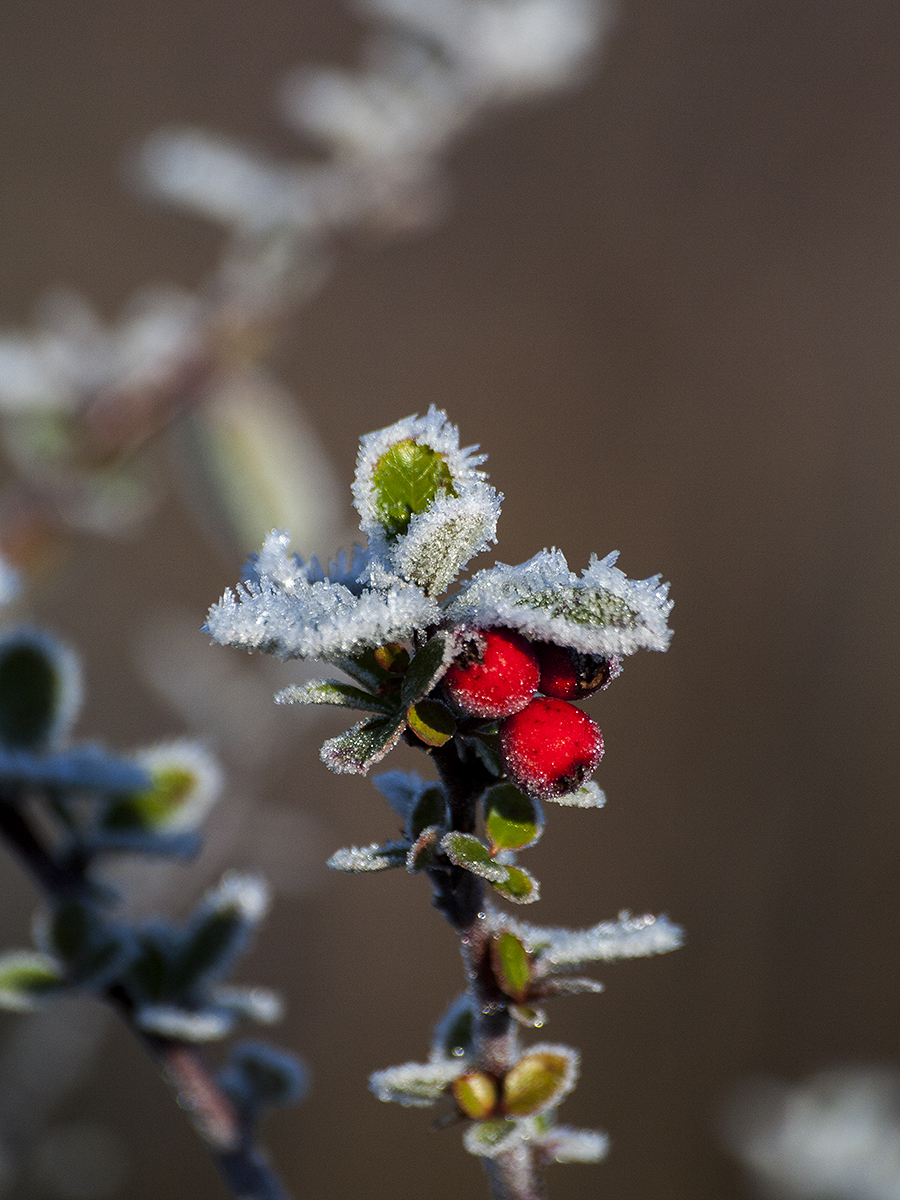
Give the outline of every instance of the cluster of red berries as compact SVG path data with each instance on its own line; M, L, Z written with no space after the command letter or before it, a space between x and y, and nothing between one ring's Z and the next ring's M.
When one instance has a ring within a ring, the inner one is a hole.
M527 794L547 799L561 796L579 787L595 770L603 754L603 739L597 723L568 701L582 698L605 686L617 672L617 662L585 655L551 643L532 642L510 629L492 628L474 633L466 648L446 672L443 683L446 694L462 713L499 722L499 750L508 778Z

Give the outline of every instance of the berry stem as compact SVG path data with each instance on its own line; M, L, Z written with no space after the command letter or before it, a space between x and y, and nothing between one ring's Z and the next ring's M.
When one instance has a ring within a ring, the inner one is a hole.
M502 1078L520 1057L518 1027L509 1010L509 998L500 990L491 962L490 947L493 930L486 914L484 881L477 875L451 864L428 871L434 887L433 903L458 933L473 1016L474 1067ZM486 787L495 781L478 758L462 759L453 740L431 751L447 796L451 831L475 833L477 802ZM526 1143L484 1162L493 1200L542 1200L545 1194L538 1170L537 1156Z

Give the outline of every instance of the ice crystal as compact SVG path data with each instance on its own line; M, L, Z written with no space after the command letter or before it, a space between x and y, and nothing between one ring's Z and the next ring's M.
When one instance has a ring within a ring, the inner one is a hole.
M394 578L389 587L351 587L328 578L314 578L322 570L317 564L304 566L287 555L281 542L287 536L276 531L267 540L259 560L277 572L275 578L261 571L257 580L249 579L240 584L236 592L227 591L220 602L210 609L205 629L216 643L252 650L257 649L286 658L312 657L337 659L386 642L405 638L437 621L438 607L419 587ZM387 582L382 574L379 583Z
M551 971L572 969L588 963L654 955L674 950L682 944L683 936L681 929L664 916L647 915L635 917L623 912L616 921L604 922L585 930L539 927L503 918L504 922Z
M467 622L482 628L494 625L515 629L536 639L553 642L586 654L603 656L626 655L641 649L666 650L671 635L665 622L672 605L667 598L668 584L661 584L659 575L642 581L629 580L615 565L616 551L599 560L594 556L580 579L570 571L562 552L544 550L519 567L502 564L480 572L461 588L446 610L452 620Z
M443 1094L452 1081L464 1071L464 1064L458 1059L441 1059L437 1058L425 1063L409 1063L375 1072L370 1076L369 1085L378 1099L387 1102L395 1102L405 1106L425 1107L433 1105Z

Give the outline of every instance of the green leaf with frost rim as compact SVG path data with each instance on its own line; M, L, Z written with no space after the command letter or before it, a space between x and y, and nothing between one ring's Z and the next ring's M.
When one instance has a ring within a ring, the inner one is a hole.
M10 1011L26 1012L38 1007L64 989L66 981L62 965L55 958L37 951L11 951L0 956L0 1008Z
M529 956L521 940L509 931L503 931L493 938L490 948L491 961L496 979L503 992L519 1003L523 1002L528 994L532 974Z
M474 1123L466 1132L463 1139L465 1147L469 1153L481 1157L493 1158L516 1145L527 1137L530 1130L530 1123L504 1118Z
M511 783L501 783L488 789L484 796L485 827L493 852L504 850L519 850L535 844L542 834L543 822L539 801L523 793Z
M503 1112L514 1118L533 1117L554 1107L574 1088L578 1071L578 1055L568 1047L542 1044L533 1047L514 1064L504 1078L503 1095Z
M539 899L539 885L530 873L519 867L502 865L491 858L488 848L474 835L451 830L441 841L441 847L451 862L485 879L505 898L514 903L530 903Z
M375 511L387 538L392 541L406 532L413 515L426 511L439 496L457 496L452 474L444 456L432 447L409 438L395 443L381 455L372 473L371 482Z
M392 717L369 719L326 741L321 748L320 755L327 767L336 773L365 775L373 765L381 761L399 741L406 726L405 712Z
M401 691L401 702L407 706L424 697L433 690L445 673L451 662L456 651L456 637L447 631L439 631L433 635L414 656L405 674Z
M506 868L507 876L503 881L497 882L492 881L492 885L499 894L512 903L523 904L536 902L540 897L540 891L538 881L524 868L512 866Z
M440 701L426 697L410 705L407 710L406 717L410 729L420 741L431 747L439 747L445 745L454 735L457 725L456 720L449 708Z
M318 680L286 688L275 694L275 704L306 704L335 706L387 715L396 709L396 705L384 698L376 696L352 685L336 680Z

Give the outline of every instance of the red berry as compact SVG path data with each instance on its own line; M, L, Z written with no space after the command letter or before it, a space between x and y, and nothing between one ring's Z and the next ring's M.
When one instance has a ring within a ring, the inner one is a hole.
M508 716L521 710L534 696L539 679L539 667L530 643L522 636L510 630L501 628L480 631L474 636L464 652L448 669L443 680L446 691L454 703L464 712L474 716L493 719Z
M601 731L594 721L581 710L561 699L537 697L519 712L503 720L499 730L499 745L501 757L510 780L523 791L534 796L551 799L575 790L596 768L603 754L603 743Z
M619 660L614 657L610 659L584 654L553 643L534 643L533 648L538 658L541 672L539 691L548 696L568 700L581 699L607 686L621 671Z

